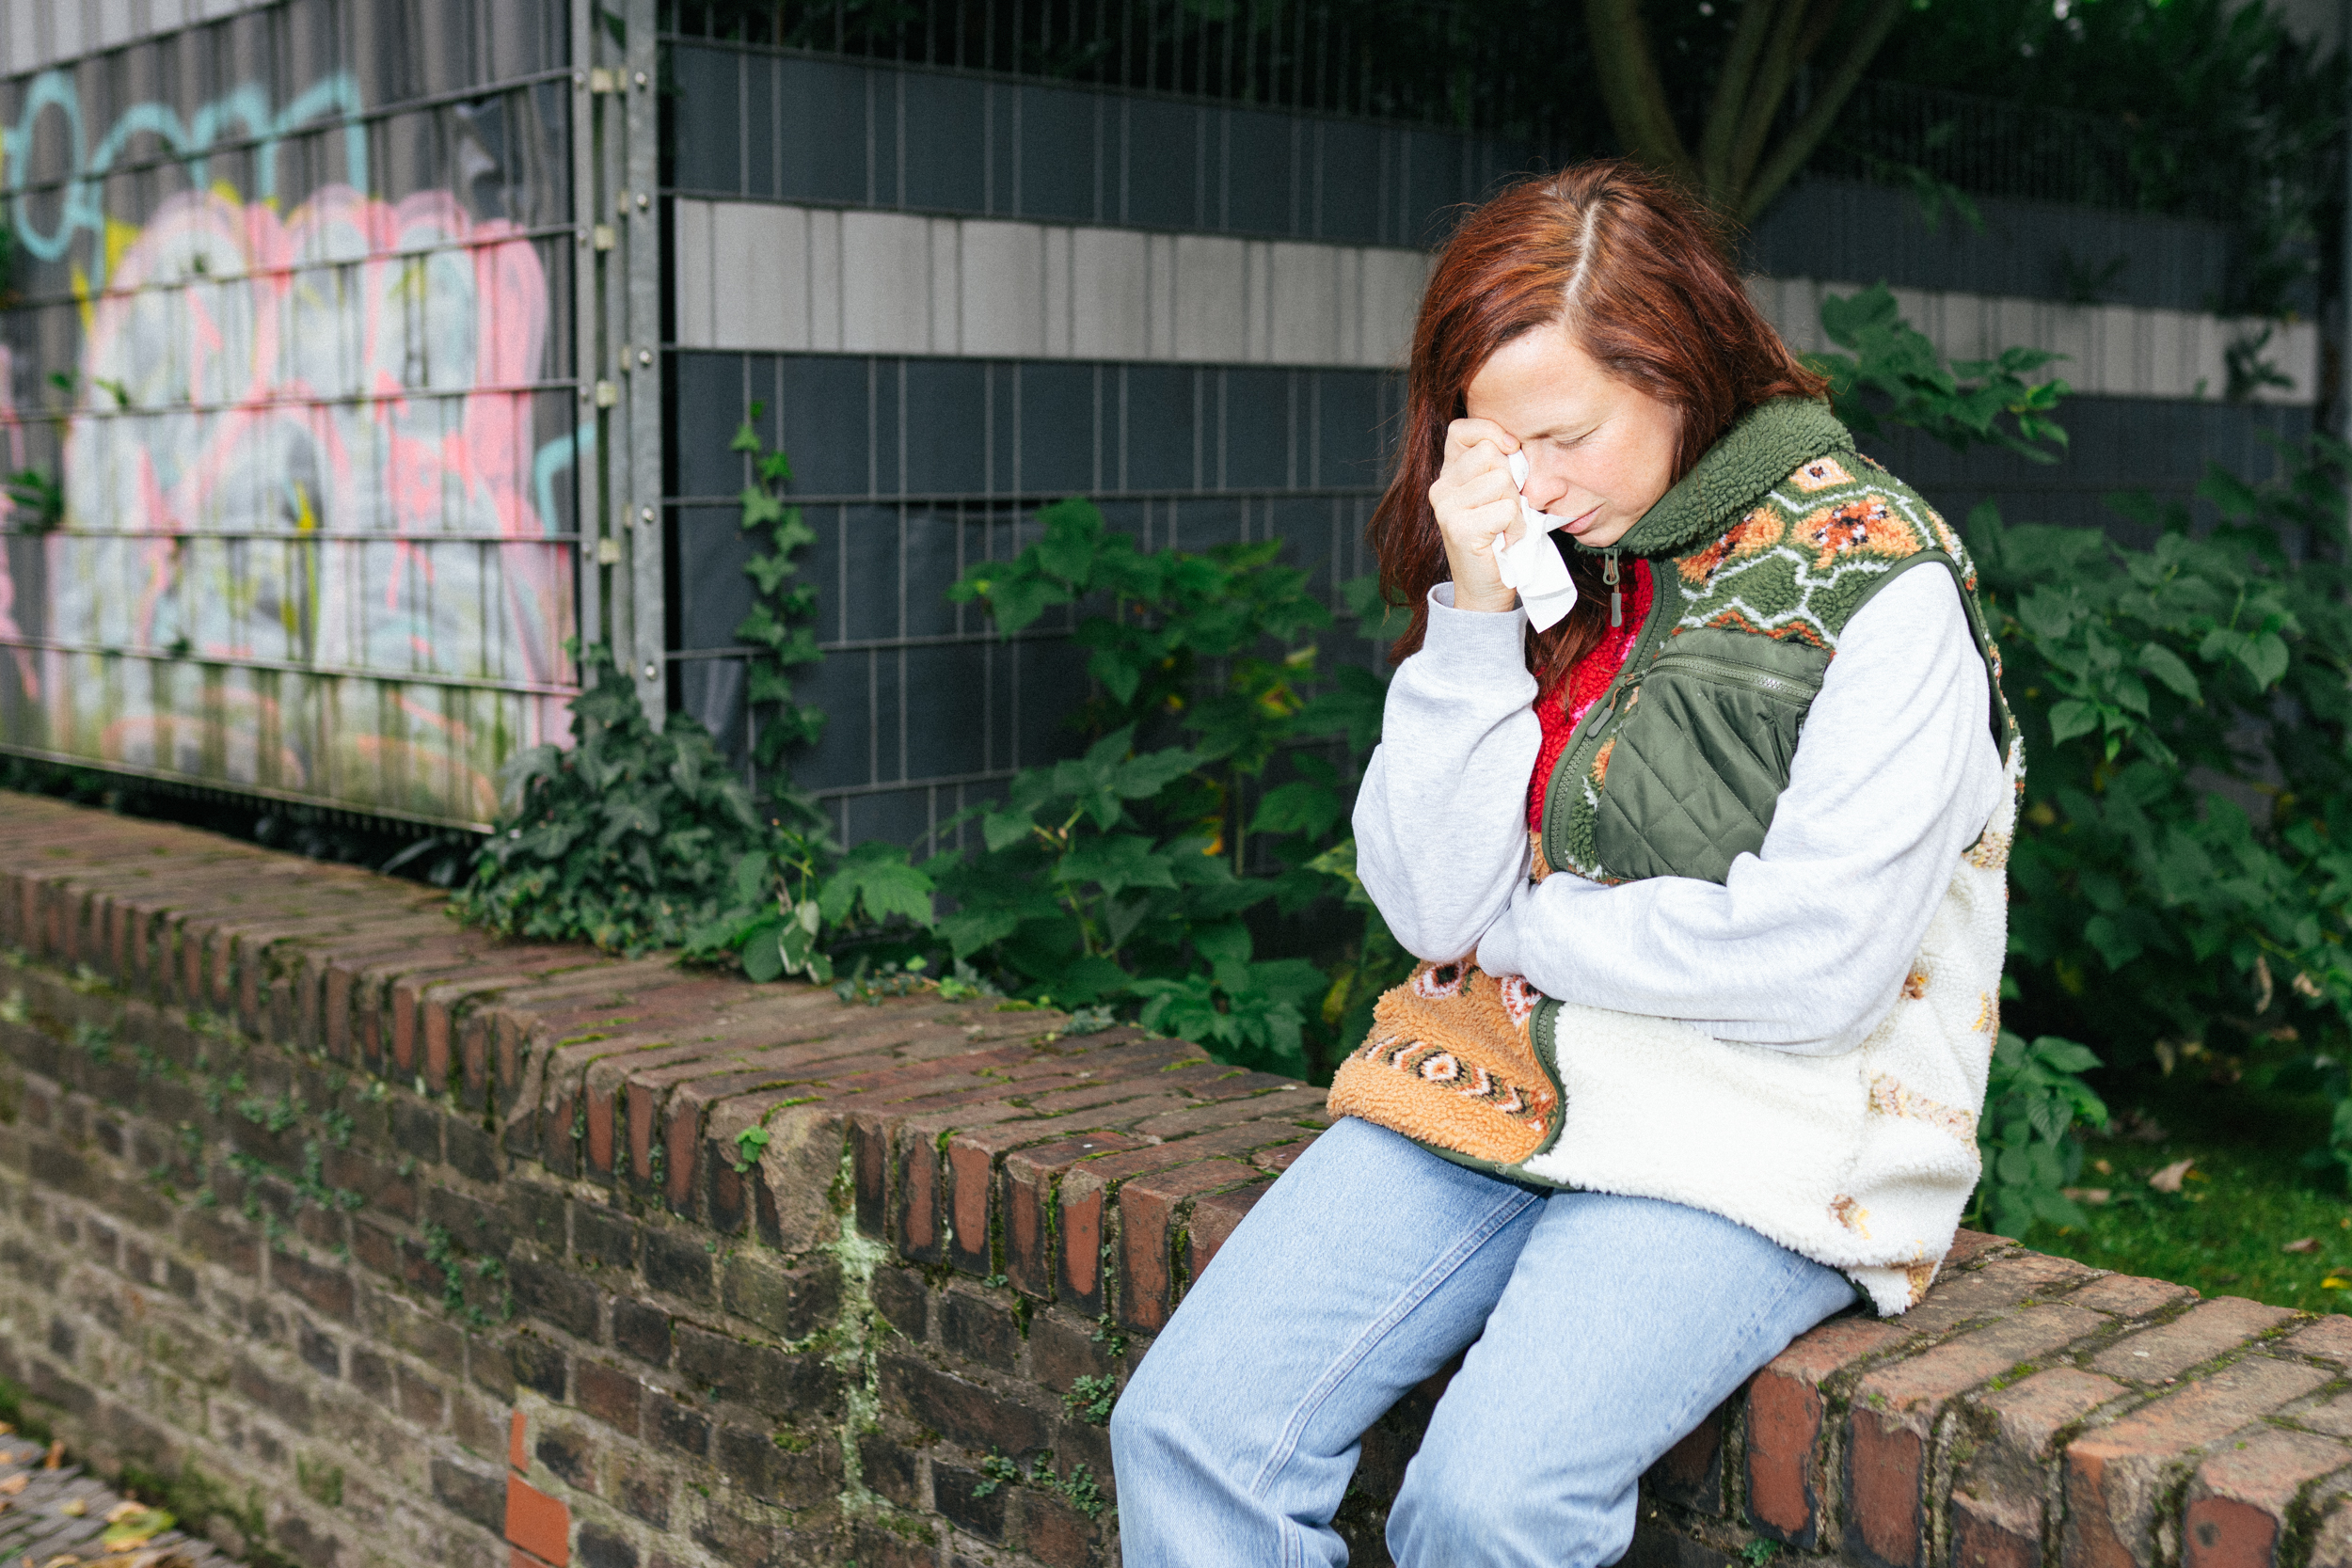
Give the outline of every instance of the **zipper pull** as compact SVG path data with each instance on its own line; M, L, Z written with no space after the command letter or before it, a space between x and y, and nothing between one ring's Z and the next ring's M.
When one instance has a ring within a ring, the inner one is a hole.
M1605 552L1603 580L1611 589L1611 627L1621 628L1623 624L1623 594L1619 585L1618 552L1613 547Z

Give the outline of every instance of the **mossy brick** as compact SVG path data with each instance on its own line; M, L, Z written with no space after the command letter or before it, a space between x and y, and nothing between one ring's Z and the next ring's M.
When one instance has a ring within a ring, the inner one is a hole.
M641 1224L624 1212L592 1202L581 1202L574 1206L570 1244L575 1257L598 1265L634 1270L638 1262Z
M534 1459L568 1486L595 1495L597 1490L596 1471L596 1448L586 1428L553 1418L541 1424L532 1449Z
M1014 1497L1013 1508L1017 1517L1013 1532L1021 1549L1048 1568L1087 1568L1100 1560L1099 1548L1103 1532L1099 1525L1042 1488L1025 1488Z
M445 1117L443 1133L446 1164L459 1176L485 1184L497 1182L501 1175L496 1138L480 1125L459 1117Z
M215 1210L192 1208L183 1212L180 1224L180 1243L202 1259L247 1278L259 1278L261 1252L258 1235L253 1228L232 1215Z
M434 1498L459 1515L488 1529L501 1530L503 1527L506 1502L504 1476L478 1463L437 1455L430 1461L431 1485Z
M939 1343L946 1352L999 1371L1011 1372L1018 1370L1024 1340L1009 1302L988 1293L948 1289L941 1292L939 1306Z
M640 1568L640 1556L635 1544L620 1532L594 1523L582 1523L578 1528L575 1541L575 1554L582 1568Z
M2297 1523L2292 1513L2312 1484L2352 1465L2352 1449L2331 1438L2254 1426L2223 1442L2201 1463L2185 1494L2181 1533L2182 1568L2275 1568Z
M2147 1386L2173 1379L2191 1367L2244 1346L2292 1318L2292 1311L2241 1298L2224 1297L2201 1303L2173 1321L2125 1336L2110 1344L2089 1364L2093 1370Z
M2327 1370L2314 1366L2255 1355L2245 1358L2077 1437L2064 1450L2064 1560L2092 1568L2152 1568L2162 1555L2156 1530L2180 1469L2200 1451L2328 1380Z
M569 1243L569 1201L562 1192L519 1173L499 1184L498 1199L508 1233L517 1239L527 1241L556 1257L567 1252Z
M632 1437L639 1435L644 1386L638 1378L624 1370L592 1358L576 1358L572 1369L576 1402L581 1410L613 1429Z
M930 1292L919 1271L899 1264L884 1263L877 1267L869 1280L869 1293L876 1307L887 1323L906 1338L917 1343L927 1340Z
M2072 1304L2129 1320L2146 1317L2181 1303L2196 1300L2197 1292L2187 1288L2164 1281L2122 1275L2108 1275L2093 1280L2069 1294L2065 1299Z
M395 1372L391 1362L383 1354L362 1343L352 1346L349 1367L349 1384L368 1398L389 1407L395 1400Z
M935 1460L931 1467L934 1506L938 1513L960 1529L990 1543L1001 1543L1005 1537L1008 1505L1012 1489L1000 1481L975 1469Z
M803 1510L828 1500L839 1488L840 1448L830 1433L820 1440L808 1440L789 1432L779 1433L770 1429L722 1421L713 1434L712 1461L715 1467L744 1494L760 1501Z
M643 1239L643 1274L648 1287L691 1302L708 1304L715 1299L714 1274L715 1248L705 1233L690 1228L655 1226L645 1228Z
M674 1327L675 1345L673 1366L678 1375L720 1399L771 1414L804 1414L831 1408L838 1397L840 1375L818 1354L790 1353L766 1343L746 1340L685 1324Z
M1261 1198L1271 1189L1271 1182L1262 1180L1244 1187L1205 1195L1196 1199L1186 1218L1185 1228L1187 1246L1187 1291Z
M1116 1342L1099 1323L1083 1322L1059 1307L1033 1312L1027 1327L1030 1375L1039 1385L1057 1395L1069 1392L1079 1378L1116 1377L1126 1370L1130 1361L1113 1354Z
M422 1206L424 1222L445 1228L458 1244L471 1254L496 1257L504 1255L516 1239L501 1207L444 1184L433 1183L425 1186Z
M1869 1568L1925 1568L1929 1550L1931 1446L1937 1423L1948 1405L1968 1390L2033 1359L2045 1356L2106 1326L2106 1317L2070 1305L2043 1305L2024 1310L1913 1356L1871 1370L1854 1386L1848 1433L1846 1488L1851 1519L1845 1548Z
M667 1313L651 1304L627 1297L615 1297L612 1304L612 1342L617 1350L655 1367L667 1367L672 1353L671 1320Z
M894 1345L882 1351L878 1358L880 1395L884 1406L978 1455L993 1450L1021 1459L1045 1450L1051 1444L1052 1420L1024 1401L1016 1390L989 1378L966 1377L934 1366L919 1350Z
M1941 1274L1927 1298L1897 1320L1915 1342L1943 1336L1979 1321L1989 1321L2027 1299L2051 1299L2065 1294L2093 1275L2094 1271L2071 1259L2021 1252L1991 1257L1977 1268Z
M708 1418L676 1399L657 1396L645 1401L642 1429L647 1442L698 1459L706 1457L709 1447L712 1423Z
M1030 1143L1006 1151L1000 1170L1000 1213L1005 1216L1005 1274L1016 1290L1040 1300L1051 1300L1057 1281L1053 1193L1064 1174L1082 1161L1142 1146L1136 1138L1110 1131L1084 1131L1044 1143Z
M270 1285L291 1292L316 1312L346 1323L354 1321L354 1285L347 1269L322 1263L282 1249L273 1248L269 1255Z
M840 1270L832 1260L790 1269L768 1255L731 1251L720 1260L721 1301L726 1311L785 1340L802 1340L837 1315L841 1305Z
M468 1337L465 1364L468 1380L476 1387L508 1404L514 1402L517 1386L510 1346L502 1340L475 1334Z
M517 1247L507 1257L506 1271L517 1309L587 1342L598 1338L599 1307L598 1294L592 1284L567 1270L561 1261Z
M562 1402L565 1399L567 1358L560 1348L532 1335L518 1335L507 1343L507 1353L516 1383L548 1400Z
M404 1419L429 1432L438 1431L446 1425L448 1390L436 1380L412 1366L404 1366L399 1370L396 1409Z
M404 1094L396 1094L389 1102L394 1144L405 1154L424 1164L438 1164L442 1159L442 1129L445 1118L437 1107Z
M670 1527L674 1483L668 1475L653 1466L624 1462L619 1470L614 1490L622 1508L631 1515L659 1530L667 1530Z
M1119 1314L1121 1323L1133 1329L1154 1333L1167 1323L1180 1286L1180 1227L1192 1200L1200 1195L1258 1180L1259 1173L1248 1164L1230 1160L1207 1160L1130 1178L1119 1189L1121 1274L1119 1291ZM1133 1156L1111 1156L1104 1164Z
M286 1425L305 1433L310 1431L314 1422L310 1397L296 1382L260 1363L253 1356L241 1354L234 1359L229 1383L232 1393Z
M1644 1498L1658 1498L1707 1518L1724 1517L1728 1505L1726 1457L1729 1411L1736 1406L1736 1400L1709 1413L1650 1466L1640 1481Z
M1897 1324L1860 1319L1836 1319L1800 1337L1755 1376L1749 1386L1746 1410L1746 1476L1750 1522L1765 1537L1809 1551L1821 1542L1824 1526L1822 1500L1831 1491L1825 1472L1828 1402L1823 1385L1859 1363L1892 1351L1907 1338Z

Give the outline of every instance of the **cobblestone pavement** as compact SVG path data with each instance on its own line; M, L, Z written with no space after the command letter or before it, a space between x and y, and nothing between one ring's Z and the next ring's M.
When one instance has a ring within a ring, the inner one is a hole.
M148 1510L72 1465L49 1466L56 1456L23 1436L0 1434L0 1568L229 1568L233 1561L208 1543L192 1539L176 1529L164 1530L135 1545L124 1542L110 1549L103 1541L112 1519L135 1527Z

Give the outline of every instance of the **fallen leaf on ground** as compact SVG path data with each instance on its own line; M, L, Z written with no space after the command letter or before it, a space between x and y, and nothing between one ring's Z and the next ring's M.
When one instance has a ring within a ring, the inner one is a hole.
M2194 1164L2193 1159L2183 1159L2162 1167L2148 1178L2148 1187L2160 1193L2178 1194Z
M167 1512L130 1502L119 1506L107 1514L108 1527L102 1537L101 1544L112 1551L121 1551L142 1545L151 1537L171 1528L176 1522L175 1516Z
M2110 1162L2103 1158L2092 1162L2092 1169L2100 1175L2112 1175L2113 1167Z
M79 1497L73 1497L61 1504L58 1509L58 1513L69 1517L82 1517L87 1513L87 1505L86 1499Z
M61 1467L65 1451L65 1446L62 1438L53 1441L48 1450L44 1464L44 1468L54 1470Z
M2063 1188L2060 1194L2069 1200L2084 1205L2095 1207L2106 1205L2111 1199L2111 1188Z
M22 1493L29 1483L30 1477L29 1472L22 1472L0 1481L0 1495L12 1496Z
M130 1498L118 1503L103 1515L107 1524L114 1524L147 1511L145 1505Z
M2317 1238L2308 1237L2296 1240L2283 1244L2281 1250L2286 1253L2295 1254L2310 1254L2319 1252L2321 1244Z

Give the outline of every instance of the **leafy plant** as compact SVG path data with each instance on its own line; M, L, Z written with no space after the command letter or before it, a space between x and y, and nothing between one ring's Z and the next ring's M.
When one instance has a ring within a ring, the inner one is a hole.
M1987 1102L1976 1131L1983 1171L1976 1199L1980 1222L2010 1235L2021 1235L2035 1220L2074 1226L2086 1222L2082 1209L2063 1192L2078 1176L2084 1157L2081 1143L2071 1133L2076 1125L2104 1129L2109 1119L2104 1101L2077 1076L2100 1065L2097 1055L2082 1045L2044 1035L2029 1042L2005 1029L1999 1035L1990 1065Z
M958 958L996 971L1017 993L1066 1005L1140 1004L1140 1022L1208 1046L1226 1060L1305 1074L1312 1066L1308 1031L1327 1035L1327 975L1307 958L1260 958L1247 912L1268 902L1292 912L1346 892L1345 879L1317 865L1345 816L1350 768L1325 753L1335 739L1358 756L1376 738L1383 684L1372 671L1345 665L1329 680L1317 674L1318 647L1298 638L1332 626L1330 611L1308 593L1304 574L1279 564L1277 544L1144 553L1130 535L1109 532L1092 503L1073 499L1041 511L1042 537L1013 561L973 567L950 596L988 604L1002 633L1023 630L1054 605L1107 601L1106 612L1083 618L1073 631L1098 689L1076 721L1097 739L1083 756L1019 774L1002 805L979 809L980 847L929 867L959 910L940 927ZM1269 788L1263 782L1279 762L1292 776Z
M2210 467L2199 492L2221 521L2201 534L2183 505L2160 506L2144 497L2109 499L2157 535L2143 550L2086 531L2004 526L1989 507L1970 522L2033 757L2012 876L2012 973L2034 1020L2101 1043L2110 1061L2161 1066L2210 1055L2224 1077L2252 1066L2295 1073L2342 1098L2352 977L2344 944L2352 909L2352 753L2345 743L2352 716L2352 619L2342 479L2352 447L2320 435L2286 451L2286 476L2259 485ZM2352 1110L2338 1119L2334 1153L2352 1167Z
M815 608L816 589L799 580L795 555L816 539L798 508L784 501L781 489L793 476L787 453L767 451L755 429L766 406L755 401L729 445L748 459L753 475L740 494L741 529L764 539L743 569L757 589L753 609L736 631L737 638L757 651L749 661L747 699L758 722L753 760L773 782L771 788L794 814L813 816L813 811L789 787L784 761L792 748L818 740L826 718L821 710L796 701L791 671L823 657L807 622Z
M2061 356L2043 351L2011 346L1993 360L1947 362L1929 339L1904 320L1892 292L1882 283L1851 296L1824 295L1820 312L1822 328L1831 341L1849 352L1806 356L1809 364L1831 378L1835 411L1858 436L1878 434L1891 423L1918 429L1959 451L1978 444L1991 444L2039 463L2056 463L2068 438L2052 413L2070 389L2061 379L2029 383L2024 377Z

